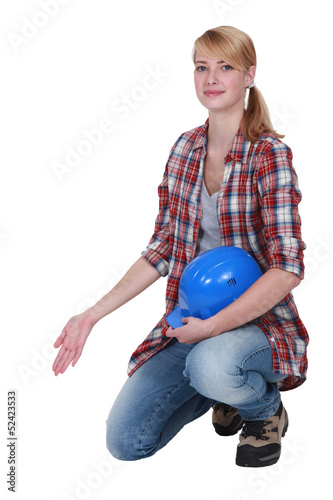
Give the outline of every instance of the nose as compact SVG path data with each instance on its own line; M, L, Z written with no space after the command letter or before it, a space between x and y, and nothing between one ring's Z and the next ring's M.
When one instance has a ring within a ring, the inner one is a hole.
M218 84L219 82L217 75L217 70L215 69L210 69L207 73L207 84L211 85Z

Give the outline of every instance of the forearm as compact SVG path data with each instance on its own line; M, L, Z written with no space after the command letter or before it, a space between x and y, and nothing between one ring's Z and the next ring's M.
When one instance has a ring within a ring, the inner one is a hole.
M103 297L93 306L87 311L93 318L94 322L97 322L105 316L114 311L133 298L138 295L156 281L161 275L144 257L140 257L127 272L120 281L116 284L114 288Z
M235 301L215 315L207 320L211 336L215 336L238 327L263 315L273 307L280 301L294 288L300 283L300 279L294 274L277 268L272 268L261 277L242 295Z

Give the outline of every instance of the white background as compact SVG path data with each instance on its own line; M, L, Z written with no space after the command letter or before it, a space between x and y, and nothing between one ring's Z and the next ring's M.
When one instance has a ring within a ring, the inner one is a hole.
M1 263L1 495L12 499L6 485L7 462L6 419L7 390L17 390L17 492L14 497L21 500L128 499L206 498L240 500L318 497L330 490L330 472L325 454L330 445L329 372L332 344L332 328L328 320L332 294L333 231L331 219L331 68L332 36L329 1L201 0L135 1L89 0L53 1L16 0L1 3L1 103L0 259ZM310 334L308 381L300 388L282 395L291 419L279 464L262 470L238 468L234 462L238 437L220 438L213 432L210 413L185 428L168 446L152 458L136 463L118 463L105 448L105 422L110 408L126 376L128 358L163 314L166 280L160 279L151 289L96 325L77 366L54 378L51 367L57 351L51 346L70 317L93 304L107 292L138 257L151 236L158 205L157 190L171 146L181 133L205 122L207 113L197 101L194 90L191 53L194 40L207 29L225 24L233 25L247 32L253 39L259 56L256 82L268 104L276 128L286 135L284 141L291 147L303 197L300 207L306 251L307 277L294 293L300 314ZM65 164L69 149L80 149L79 143L106 118L113 123L113 131L105 135L60 176L54 169L55 162ZM119 105L126 94L132 100L120 114ZM160 73L155 80L146 76L151 71ZM144 89L143 82L149 82L151 89Z

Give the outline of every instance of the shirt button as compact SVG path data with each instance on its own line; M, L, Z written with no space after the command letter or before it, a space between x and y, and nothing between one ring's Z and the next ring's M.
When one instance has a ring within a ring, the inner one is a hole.
M275 343L275 339L272 337L271 336L271 340L274 344Z

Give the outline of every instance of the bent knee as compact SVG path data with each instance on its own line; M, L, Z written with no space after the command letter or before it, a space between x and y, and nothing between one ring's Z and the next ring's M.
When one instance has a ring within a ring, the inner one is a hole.
M216 388L220 391L222 387L230 389L236 388L239 382L237 381L238 369L237 364L229 351L222 349L216 349L213 342L209 342L203 341L194 348L187 357L184 375L190 379L190 385L195 388L198 392L207 397L218 400Z
M155 454L158 448L158 444L153 442L151 446L145 446L140 436L140 432L134 427L124 425L122 421L119 426L109 418L106 423L106 446L111 455L115 458L122 461L136 461L145 458L147 458Z
M133 461L137 460L141 458L136 451L135 440L133 435L132 437L128 431L127 433L123 422L119 424L115 421L109 416L106 422L106 446L111 455L115 458L122 461Z

